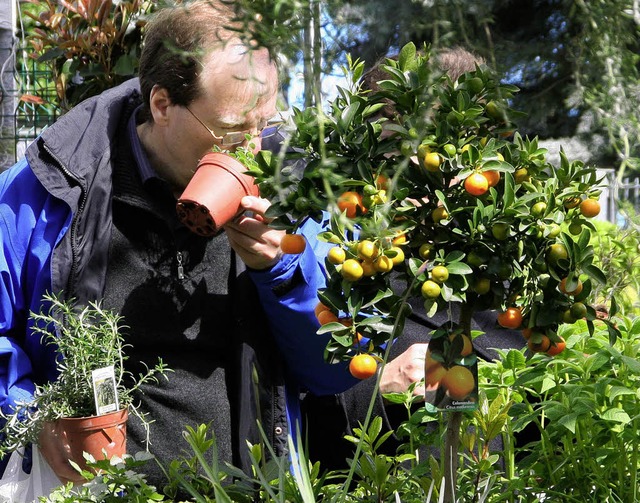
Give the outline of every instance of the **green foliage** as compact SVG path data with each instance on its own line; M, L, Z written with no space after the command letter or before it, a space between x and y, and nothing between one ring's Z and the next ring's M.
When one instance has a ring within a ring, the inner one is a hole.
M96 95L134 76L137 71L142 29L144 25L144 17L158 2L143 0L126 0L117 2L98 0L73 0L62 2L51 0L25 0L29 3L36 4L36 8L23 10L24 14L32 19L35 25L31 29L28 39L32 49L32 57L50 67L57 96L57 106L64 112L86 98Z
M536 139L521 138L511 120L519 115L507 105L517 88L501 84L486 67L463 75L455 82L432 67L428 49L420 53L412 43L402 49L397 60L389 59L382 69L386 74L371 91L361 86L362 62L349 62L350 85L329 105L327 113L320 107L294 111L290 161L305 157L307 167L290 169L265 152L259 155L260 171L255 173L262 195L272 202L268 215L276 219L274 225L294 231L307 217L320 221L329 213L329 227L319 238L342 248L348 261L336 265L327 259L328 283L318 298L336 314L355 320L349 327L336 322L322 326L319 333L331 333L333 338L327 349L329 360L347 359L362 350L384 352L378 349L400 328L407 313L403 298L421 295L421 286L432 280L435 267L446 266L449 276L425 294L425 309L429 314L446 308L450 301L467 305L467 313L477 309L521 307L525 327L535 327L557 342L557 329L574 303L585 301L596 282L605 282L604 274L594 265L589 238L594 224L580 212L581 201L600 196L595 169L562 155L559 167L551 164ZM497 183L473 195L466 187L467 178L491 172ZM401 290L390 288L391 270L378 267L382 256L391 261L402 252L392 269L405 283ZM358 247L366 240L374 243L379 258L364 257ZM569 292L582 283L584 291L571 297L558 288L563 279ZM367 349L353 345L357 332L371 341ZM489 280L488 291L477 293L476 280ZM392 117L379 116L384 106L393 108ZM351 278L350 269L362 267L361 277ZM590 323L596 316L594 309L586 307ZM352 198L352 208L345 207L344 196ZM404 238L402 246L393 244L398 235ZM563 249L559 259L551 247ZM422 251L424 246L431 247L428 256Z
M617 225L601 221L594 222L596 230L592 237L591 242L594 248L594 262L604 273L607 279L606 283L595 285L591 295L592 301L596 304L601 304L618 309L621 314L632 315L640 315L640 300L638 296L640 291L640 238L636 223L638 217L632 216L630 220L630 225L625 229L621 229Z
M507 463L507 485L515 483L516 487L502 489L508 492L526 488L527 494L545 495L555 501L636 501L640 492L637 423L640 412L637 390L640 374L638 359L640 348L640 322L634 318L623 317L616 320L621 334L612 346L607 325L598 322L593 336L589 336L584 321L562 327L561 334L567 341L567 349L554 359L538 354L527 360L523 353L515 350L503 353L501 361L482 364L482 384L491 400L500 400L512 403L508 411L509 418L503 430L505 445L504 459ZM530 442L523 446L513 447L514 434L529 429ZM531 435L531 428L537 431L537 435ZM525 498L512 501L529 501Z
M147 503L168 501L165 497L157 492L155 487L148 484L143 474L144 466L152 457L149 453L141 452L133 456L126 456L122 459L117 458L96 460L88 454L84 455L88 465L93 470L85 470L81 472L88 482L80 486L75 486L71 483L61 486L53 491L50 495L39 499L40 503L119 503L123 501L130 503Z
M123 337L120 333L119 323L122 318L115 313L104 309L96 302L79 309L72 300L64 300L55 294L45 294L43 301L48 308L38 313L31 313L35 332L41 335L43 343L56 347L59 357L56 362L58 376L55 381L36 386L33 401L17 403L11 413L3 416L6 421L0 430L3 439L0 445L0 452L4 455L37 440L44 422L66 417L86 417L96 415L92 371L109 366L114 367L119 406L128 409L145 423L144 416L137 409L134 402L134 394L144 382L157 382L157 377L169 371L161 361L152 369L147 369L146 373L135 376L124 369L124 363L127 359Z

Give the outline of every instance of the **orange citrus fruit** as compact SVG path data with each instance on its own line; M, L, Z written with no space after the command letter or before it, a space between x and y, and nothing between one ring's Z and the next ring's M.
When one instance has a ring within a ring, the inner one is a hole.
M591 218L597 216L600 212L601 209L600 204L597 200L593 199L586 199L580 203L580 211L583 216L587 218Z
M533 336L529 339L527 344L529 349L533 352L545 352L549 349L551 345L551 341L547 335L541 334L537 334L537 337L533 337Z
M499 171L491 170L486 170L481 173L485 178L487 181L488 187L493 187L497 185L499 183L500 179L500 173Z
M425 383L427 387L433 388L437 386L445 375L447 370L441 363L435 360L431 359L427 359L425 366Z
M319 313L323 311L327 311L331 309L330 308L322 303L323 302L318 302L318 303L315 307L314 312L317 318L319 314Z
M568 277L564 277L561 281L559 285L559 290L566 295L570 295L575 296L581 293L583 289L583 285L580 279L577 280L577 283L574 289L570 291L568 290L566 285Z
M488 190L489 187L488 180L483 174L476 172L467 177L464 182L464 187L466 191L470 194L474 196L479 196L485 194Z
M365 379L375 375L377 368L377 362L370 354L358 354L352 358L349 364L349 372L355 377L359 379Z
M547 355L551 356L555 356L560 353L566 348L566 344L565 340L561 337L560 336L560 341L554 342L552 342L549 348L546 352Z
M339 320L337 316L332 311L328 310L323 310L325 311L322 311L317 314L317 318L320 324L323 325L333 322L338 322Z
M359 193L352 191L346 191L339 196L337 201L337 205L341 212L346 212L346 216L349 218L355 218L358 212L358 208L362 212L366 211L366 209L362 203L362 197Z
M523 317L522 316L521 308L511 307L505 311L499 314L497 318L497 321L499 325L505 328L514 329L521 327Z
M288 254L298 254L302 253L305 249L306 245L306 241L303 235L296 234L285 234L282 238L280 244L280 248L283 253Z
M475 384L475 380L472 372L467 368L460 365L456 365L449 369L441 381L441 383L447 390L448 395L455 400L461 400L465 398L474 390Z
M451 334L448 339L452 342L458 337L462 338L463 345L460 352L460 356L465 357L472 353L473 347L471 340L467 335L463 334Z

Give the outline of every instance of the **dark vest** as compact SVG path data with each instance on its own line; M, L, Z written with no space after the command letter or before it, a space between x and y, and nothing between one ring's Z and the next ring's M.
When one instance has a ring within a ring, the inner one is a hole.
M181 433L185 426L197 427L201 423L209 424L216 437L220 459L248 471L250 466L246 442L258 443L261 439L255 422L258 418L279 455L286 452L286 424L280 361L254 286L230 247L226 235L220 234L210 239L195 235L178 222L175 210L175 200L165 183L157 179L147 181L143 187L132 157L124 124L118 139L118 156L114 164L112 213L113 225L104 297L105 307L114 308L123 315L129 357L126 366L135 375L154 365L159 356L173 371L157 384L144 386L140 398L142 411L148 413L151 420L151 450L165 467L189 448ZM128 426L128 451L132 453L145 447L145 432L138 420L130 420ZM160 485L160 471L152 465L144 468L150 476L150 481Z

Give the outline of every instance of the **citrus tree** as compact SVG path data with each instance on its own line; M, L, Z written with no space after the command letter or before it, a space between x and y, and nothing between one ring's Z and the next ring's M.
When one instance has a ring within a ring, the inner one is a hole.
M269 212L274 224L294 235L308 217L326 224L318 239L333 244L325 258L327 286L318 293L319 332L332 334L325 354L330 361L350 360L350 368L355 377L366 378L376 373L375 361L384 361L390 342L401 335L410 295L423 297L425 311L432 314L458 302L460 317L432 334L431 345L440 349L427 354L427 381L440 389L440 398L473 401L475 356L471 344L471 318L475 310L496 309L501 327L522 329L530 350L554 355L562 351L565 342L558 334L558 325L584 318L592 331L596 312L586 301L595 282L605 281L602 272L592 264L593 251L589 244L593 218L599 211L596 169L562 156L560 166L551 165L536 139L523 138L514 129L518 114L508 106L517 88L500 83L491 71L481 66L453 81L432 66L428 49L419 52L412 43L402 49L398 58L382 66L387 75L374 91L361 86L363 64L349 60L350 85L342 89L326 111L319 107L294 111L288 153L281 157L262 151L258 157L260 167L253 170L262 194L273 202ZM448 431L450 447L456 449L461 411L451 413ZM282 165L282 158L306 162ZM455 461L446 473L455 474ZM381 111L390 107L393 113L382 115ZM617 329L609 323L612 338ZM291 238L301 244L304 237Z

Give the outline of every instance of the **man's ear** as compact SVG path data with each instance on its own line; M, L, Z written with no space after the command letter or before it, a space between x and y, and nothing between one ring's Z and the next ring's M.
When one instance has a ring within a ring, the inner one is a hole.
M150 112L153 118L154 123L161 125L166 125L168 121L169 111L172 104L168 91L164 88L154 84L150 94Z

